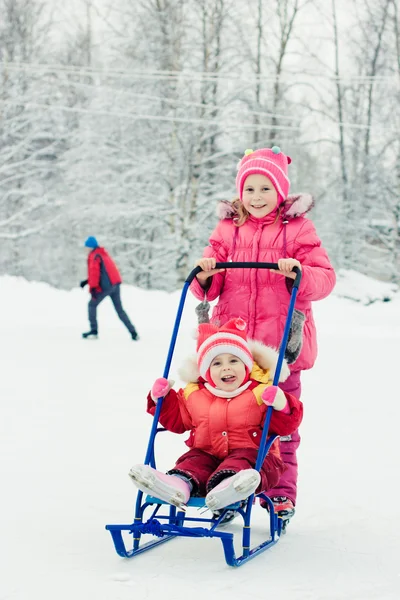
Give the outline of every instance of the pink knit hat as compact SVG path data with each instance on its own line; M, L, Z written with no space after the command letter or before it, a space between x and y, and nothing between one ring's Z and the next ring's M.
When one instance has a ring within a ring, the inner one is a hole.
M209 375L209 370L211 363L216 356L223 353L228 353L238 357L245 365L247 374L251 371L254 360L246 339L246 322L240 318L235 318L229 320L225 325L219 328L213 324L207 323L200 324L198 327L197 352L197 362L200 374L202 378L207 380L211 385L215 385Z
M291 158L282 153L278 146L273 146L271 149L267 148L260 149L255 151L251 150L246 150L244 156L239 163L236 181L236 187L241 201L242 199L244 183L247 177L252 174L262 174L269 178L273 184L280 198L279 204L285 200L288 194L290 185L290 181L288 177L288 166L291 162Z

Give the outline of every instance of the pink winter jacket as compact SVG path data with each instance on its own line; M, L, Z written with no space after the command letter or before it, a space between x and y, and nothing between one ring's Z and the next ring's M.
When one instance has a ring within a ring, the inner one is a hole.
M211 235L209 243L204 252L203 257L215 257L218 262L236 261L277 262L279 258L288 257L298 259L302 266L302 278L295 305L305 316L302 348L297 360L290 366L291 372L312 368L317 355L316 331L310 302L327 297L335 286L336 276L312 222L303 215L311 207L311 197L305 195L292 198L290 209L286 212L285 221L281 218L275 223L276 213L260 219L251 216L242 226L236 228L231 217L221 220ZM209 301L219 298L212 315L212 322L221 325L233 317L241 317L248 323L248 338L258 340L266 345L278 348L282 338L289 303L292 280L267 269L229 269L212 277L210 286L206 294ZM204 299L205 292L195 277L191 285L192 292L199 299Z

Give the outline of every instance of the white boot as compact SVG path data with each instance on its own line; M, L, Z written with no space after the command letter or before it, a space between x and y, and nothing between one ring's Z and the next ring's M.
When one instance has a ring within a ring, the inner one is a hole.
M180 507L188 502L190 495L190 487L188 483L179 477L173 475L169 475L158 471L147 465L134 465L130 470L129 475L135 484L140 490L175 506Z
M230 477L224 479L208 493L205 499L206 504L210 510L214 511L230 505L245 499L253 493L257 488L261 479L259 472L254 469L245 469Z

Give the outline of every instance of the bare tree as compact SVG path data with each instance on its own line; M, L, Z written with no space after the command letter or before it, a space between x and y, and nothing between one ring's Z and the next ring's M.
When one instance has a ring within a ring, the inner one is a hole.
M51 21L45 13L46 5L38 0L0 0L0 50L2 87L0 121L0 234L4 241L2 259L4 270L6 265L17 272L21 261L20 248L13 240L25 238L44 228L42 217L44 208L48 201L46 190L46 181L52 172L54 153L57 143L52 132L47 130L37 111L32 111L29 107L29 103L39 93L38 76L23 64L45 55L45 48L51 28ZM23 67L16 67L16 61L21 62Z

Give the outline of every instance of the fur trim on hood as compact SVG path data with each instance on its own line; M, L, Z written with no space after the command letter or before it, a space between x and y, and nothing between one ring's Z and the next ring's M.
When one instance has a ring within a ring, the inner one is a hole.
M278 353L276 349L265 345L258 341L252 340L248 340L248 343L255 362L264 370L269 370L271 379L272 381L274 376L278 357ZM181 366L178 371L179 376L182 381L186 383L199 381L200 375L197 364L197 356L194 354L186 359ZM290 376L290 371L286 360L283 360L279 381L283 382Z
M289 219L298 217L303 215L310 211L314 205L314 199L310 194L306 193L300 193L296 194L289 194L284 204L284 214L285 218Z
M289 194L284 204L283 205L282 218L288 220L302 216L311 210L314 205L314 199L309 193L299 193L297 194ZM233 219L237 216L237 212L231 202L223 200L218 203L217 208L217 215L220 220L227 219Z
M232 219L237 216L237 213L232 203L226 200L223 200L218 203L216 211L217 217L221 220L228 219Z
M274 348L265 345L261 342L254 340L248 340L248 344L255 361L262 369L270 371L272 380L274 378L278 357L278 351ZM279 382L284 382L290 376L290 370L285 359L283 361L279 379Z

